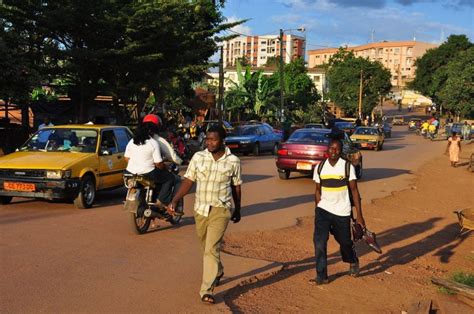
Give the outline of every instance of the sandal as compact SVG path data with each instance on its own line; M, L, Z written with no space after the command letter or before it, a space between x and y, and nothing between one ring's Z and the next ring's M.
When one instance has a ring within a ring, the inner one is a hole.
M222 274L216 277L216 283L215 285L216 287L220 285L220 281L221 279L224 275L224 273L220 273Z
M206 304L211 305L215 304L215 299L213 295L210 294L206 294L202 296L201 301Z

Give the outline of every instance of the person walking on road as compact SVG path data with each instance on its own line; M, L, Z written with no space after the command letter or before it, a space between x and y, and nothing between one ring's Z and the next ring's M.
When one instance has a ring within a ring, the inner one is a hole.
M333 234L336 240L339 244L343 262L350 263L349 274L354 277L357 277L359 273L359 261L356 254L351 236L351 215L352 211L351 198L352 197L356 212L356 223L365 228L365 222L362 213L360 195L358 190L354 166L348 161L341 158L342 142L337 139L332 139L329 145L329 156L317 170L315 169L313 178L316 183L315 194L316 209L315 218L314 242L316 259L316 279L312 279L311 282L319 285L328 283L327 262L327 244L329 237L329 233Z
M470 140L471 126L465 121L463 125L461 130L464 141L468 141Z
M226 133L222 126L212 126L207 130L206 139L207 149L198 152L192 157L180 188L169 206L169 211L174 211L179 200L189 192L194 183L197 183L194 210L194 215L197 234L200 241L203 258L203 272L200 293L201 301L208 304L215 304L213 292L215 287L219 285L220 279L224 276L223 266L220 259L221 242L230 219L237 224L241 218L240 210L241 206L241 168L240 159L234 155L224 144ZM231 199L234 203L234 210L231 214Z
M448 138L448 142L446 150L447 155L449 151L449 156L451 164L452 167L456 167L459 160L459 154L461 151L461 141L460 137L458 137L456 132L452 132L452 136Z

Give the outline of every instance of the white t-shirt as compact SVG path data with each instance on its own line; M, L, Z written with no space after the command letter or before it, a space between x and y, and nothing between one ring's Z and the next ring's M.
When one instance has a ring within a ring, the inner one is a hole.
M334 167L330 164L329 160L326 160L321 171L320 177L317 172L317 167L315 168L313 178L314 181L321 184L321 199L317 206L337 216L351 216L351 207L349 195L350 192L345 179L345 167L346 161L340 157L339 159ZM349 174L349 181L356 180L355 169L351 164Z
M155 163L159 163L163 161L160 151L158 143L153 139L146 140L144 145L138 145L134 144L133 139L127 144L124 156L130 159L127 166L126 170L134 174L145 174L150 172L155 169Z

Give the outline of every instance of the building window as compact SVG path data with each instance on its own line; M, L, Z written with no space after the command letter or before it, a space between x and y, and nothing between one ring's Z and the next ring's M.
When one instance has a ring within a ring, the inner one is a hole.
M404 69L407 71L410 71L412 69L408 67L409 68Z
M320 82L320 76L314 76L313 79L314 82Z
M395 54L399 54L400 52L400 48L395 48L395 52L394 50Z
M396 74L394 77L393 75L393 80L397 80L398 78L398 76Z
M266 41L261 41L260 44L265 45L266 45Z
M406 64L407 66L411 66L412 60L411 58L407 58L406 60Z
M411 55L412 54L412 50L413 48L412 47L408 47L407 50L407 55Z
M264 48L260 50L262 51L260 52L266 52L266 49Z

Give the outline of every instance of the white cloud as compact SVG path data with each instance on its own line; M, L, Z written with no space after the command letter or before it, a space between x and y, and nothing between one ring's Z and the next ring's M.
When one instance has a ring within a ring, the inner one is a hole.
M252 31L250 27L245 25L245 23L232 27L231 30L237 33L245 35L252 35ZM227 22L230 23L236 22L241 20L243 19L236 17L238 16L229 16L231 17L227 17Z

